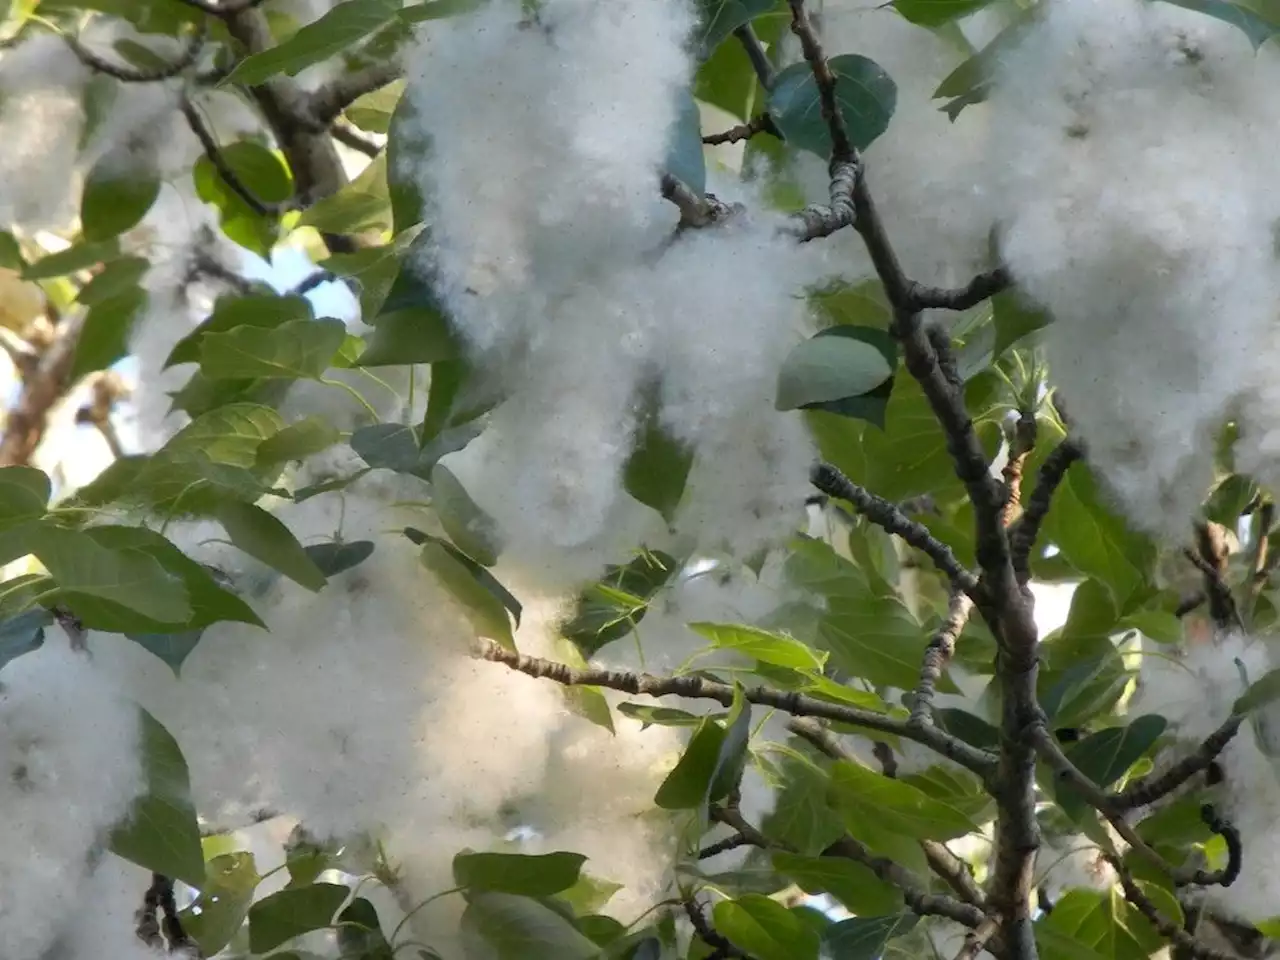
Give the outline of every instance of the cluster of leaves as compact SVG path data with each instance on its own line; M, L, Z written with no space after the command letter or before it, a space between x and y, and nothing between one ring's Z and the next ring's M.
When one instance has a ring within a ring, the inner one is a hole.
M123 633L178 671L207 628L219 622L262 623L218 573L188 558L153 525L194 516L218 523L233 546L311 591L370 556L373 543L337 541L303 546L288 529L288 504L336 494L365 471L387 470L419 480L446 537L407 528L426 568L470 611L477 634L513 649L522 606L490 571L503 550L493 525L439 460L477 437L498 397L473 368L435 295L405 264L423 236L420 199L397 176L396 154L421 149L404 132L395 82L346 107L346 122L390 141L356 180L304 208L286 154L261 140L243 139L194 164L192 184L231 240L261 255L293 230L378 237L376 244L322 258L317 266L358 289L367 338L315 313L306 298L259 287L222 296L206 320L174 348L165 365L193 368L172 404L192 420L157 452L118 459L92 484L52 503L49 477L23 465L0 469L0 563L35 557L40 569L8 580L0 597L0 665L39 646L56 617L81 629ZM616 712L644 723L689 728L688 748L654 796L655 806L687 815L681 889L716 891L708 925L737 951L762 960L889 957L920 949L922 927L901 890L865 862L830 852L844 838L929 878L925 847L981 832L993 817L993 800L976 774L942 764L902 777L816 752L804 739L773 743L760 736L744 689L754 683L899 719L909 712L894 692L915 687L929 636L946 615L946 582L925 576L908 592L904 572L928 561L869 521L852 518L825 540L798 537L788 548L786 578L811 600L782 607L765 626L692 623L711 651L736 653L734 703L715 716L627 701ZM1167 735L1162 719L1126 715L1133 671L1117 641L1137 631L1160 642L1178 641L1180 594L1155 546L1109 509L1086 464L1068 470L1031 566L1038 580L1080 582L1065 625L1043 639L1040 700L1054 728L1076 732L1066 755L1101 786L1120 785L1147 770ZM811 302L825 329L791 353L779 372L777 407L804 416L825 458L862 486L889 500L915 503L932 531L966 566L975 563L973 507L953 469L946 436L888 333L892 310L875 282L812 291ZM372 904L325 871L355 871L338 850L302 845L291 849L286 887L261 899L253 856L201 835L180 746L149 714L144 723L149 790L110 840L113 851L200 891L183 918L206 954L266 955L310 930L336 929L344 957L391 958L397 933L385 931ZM626 927L601 912L616 886L584 872L580 855L465 852L454 860L455 895L467 899L464 928L505 958L666 957L676 934L670 913ZM145 218L159 194L160 180L103 166L85 177L79 232L65 251L42 255L10 234L0 235L0 262L83 316L71 378L106 369L125 356L132 326L145 309L145 259L121 251L120 236ZM734 32L749 25L766 45L778 40L790 17L780 0L700 0L699 66L690 97L746 120L767 111L774 133L750 141L747 154L831 153L817 85L807 63L783 67L767 91ZM1034 334L1047 320L1005 293L966 312L954 329L966 403L990 456L1008 440L1010 410L1035 417L1039 439L1024 468L1033 476L1064 433L1030 369ZM348 0L303 29L269 11L275 46L243 57L219 20L213 32L228 89L249 88L338 57L353 71L394 54L418 22L460 13L471 4L449 0ZM275 409L290 386L305 380L340 388L334 372L408 364L431 366L429 405L422 423L368 423L346 437L316 416L287 422ZM631 635L691 559L642 550L585 589L562 632L571 667ZM1164 943L1148 921L1115 894L1073 890L1036 924L1042 956L1146 958ZM776 806L758 827L765 844L741 871L708 875L695 855L749 764L776 789ZM867 55L842 52L830 60L838 107L858 149L885 131L897 105L894 81ZM641 434L625 475L629 493L670 518L681 501L690 455L652 425ZM85 10L124 19L144 34L185 36L202 15L198 7L165 0L44 0L41 22L68 25ZM1138 824L1140 836L1178 864L1198 851L1219 859L1221 842L1195 815L1200 798L1189 794ZM990 64L1036 14L1034 7L946 79L935 94L952 114L985 97ZM1040 774L1045 832L1106 838L1098 812L1047 771ZM939 710L938 724L974 748L998 745L999 692L993 684L973 710ZM367 464L357 473L302 488L290 487L290 466L345 443ZM670 170L697 192L706 183L697 110L688 109L675 139ZM1280 28L1261 3L1180 0L1181 4L1237 23L1258 43ZM988 0L895 0L900 14L939 32ZM1226 464L1208 515L1231 527L1255 504L1255 491ZM976 622L963 632L956 661L973 674L992 675L995 640ZM786 907L773 895L794 888L831 897L855 916L839 922L807 906ZM598 687L569 690L568 708L612 730L613 712ZM1133 862L1146 891L1177 919L1172 880ZM138 69L155 67L153 51L122 40L115 53ZM1278 600L1264 589L1250 612L1256 627L1275 622ZM799 206L783 166L771 194L782 210ZM40 29L24 3L9 13L12 30ZM1275 680L1263 677L1245 708L1270 699ZM698 936L688 956L726 955ZM141 516L159 523L102 523L103 516ZM695 659L682 673L719 679Z

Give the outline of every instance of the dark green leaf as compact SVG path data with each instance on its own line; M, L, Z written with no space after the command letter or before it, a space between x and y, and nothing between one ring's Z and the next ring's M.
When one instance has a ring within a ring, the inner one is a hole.
M429 536L423 544L420 557L422 564L435 574L442 584L463 606L464 611L479 635L500 643L509 649L514 649L514 636L508 614L511 604L515 605L515 614L518 619L520 606L507 590L486 570L445 541ZM500 595L494 585L501 590Z
M829 779L825 771L808 761L793 755L784 755L780 765L781 786L777 792L774 809L762 820L761 829L766 836L781 842L807 857L816 857L845 832L840 816L828 803Z
M739 624L720 624L701 622L688 623L690 629L710 640L713 648L723 650L731 650L765 663L797 670L822 671L826 657L816 653L794 638Z
M303 27L285 42L244 58L222 83L249 86L257 86L276 74L285 73L292 76L305 69L339 55L342 51L394 21L401 7L399 0L344 0L315 21Z
M935 27L954 21L988 5L993 0L894 0L893 5L903 17L912 22L924 26Z
M917 924L919 917L912 913L907 912L888 916L874 916L864 915L841 921L828 928L823 935L824 945L832 960L879 960L886 956L885 947L891 939L909 933Z
M715 929L736 946L760 960L817 960L820 947L819 935L788 909L773 899L757 894L747 894L735 900L722 900L715 905L712 916Z
M44 629L53 622L53 615L42 608L21 613L0 622L0 671L9 662L24 654L38 649L44 642ZM4 583L4 589L10 589L12 581Z
M838 106L851 142L856 149L864 150L886 130L896 105L897 89L894 83L878 64L860 55L847 54L829 58L828 64L835 78ZM805 61L791 65L779 73L769 97L769 111L775 123L790 145L818 154L825 158L830 156L832 148L829 130L822 116L819 92L810 67Z
M80 335L76 342L76 350L70 374L72 381L77 380L90 373L110 367L128 353L129 335L136 321L146 309L149 295L141 288L133 287L113 297L95 302L88 311Z
M142 732L141 752L146 782L146 791L134 804L128 819L113 830L109 844L112 852L144 868L182 881L198 889L205 881L205 865L197 816L191 800L188 768L177 742L151 714L139 709Z
M452 541L467 555L484 566L493 566L503 548L496 522L477 505L455 475L438 462L431 470L432 506L441 525Z
M223 180L222 176L207 157L201 156L193 166L193 179L199 199L219 209L221 229L228 238L263 257L267 256L278 235L279 224L274 216L260 214ZM220 150L223 159L243 187L263 204L282 204L292 196L293 182L291 173L277 154L256 142L245 140L223 146Z
M829 893L848 909L861 916L878 914L901 908L902 894L892 886L880 880L870 868L853 860L838 857L802 856L784 852L773 852L772 859L775 869L810 894Z
M1032 4L1016 12L1002 31L980 51L965 61L945 78L933 94L933 98L946 98L952 101L944 108L953 121L965 106L985 101L996 68L1003 56L1020 42L1025 32L1038 18L1042 11L1039 5Z
M1280 699L1280 669L1272 669L1249 685L1244 694L1236 700L1233 706L1233 713L1240 714L1247 714L1258 710Z
M48 476L41 470L25 465L0 467L0 526L36 519L44 516L51 493L51 483Z
M680 564L672 557L661 552L645 551L628 564L609 567L600 582L589 588L579 597L574 617L561 628L563 636L573 641L587 656L591 656L607 644L627 635L644 616L649 601L679 570Z
M257 449L255 465L261 467L273 467L292 461L301 461L314 454L324 451L340 441L342 435L331 423L319 416L312 415L288 426L262 442Z
M641 722L644 728L653 725L680 727L697 727L705 717L695 715L679 709L631 702L625 702L618 705L617 709L619 713Z
M660 513L668 522L672 521L683 496L694 455L693 451L670 436L662 427L656 417L648 417L637 438L636 445L624 468L624 488L633 498Z
M39 260L27 266L23 273L23 278L29 280L52 279L80 271L114 258L119 253L119 245L114 240L90 243L84 242L72 246L62 251L44 256Z
M885 383L894 373L893 359L879 346L868 341L867 333L875 334L881 340L887 339L882 331L842 325L828 328L793 348L784 361L779 373L775 405L778 410L789 410L846 399L866 394Z
M299 221L299 226L311 226L320 231L339 234L352 234L372 230L389 230L393 224L387 180L386 153L381 151L357 178L334 194L321 199L306 210Z
M457 886L466 887L475 892L493 892L536 897L549 896L567 890L578 882L585 856L576 853L558 852L542 855L463 852L455 856L453 862L453 876Z
M191 333L183 337L174 347L165 362L165 368L179 364L200 362L201 344L205 334L222 333L244 326L270 329L291 321L309 320L312 316L311 306L305 297L268 294L249 294L232 297L223 297L218 300L211 315Z
M704 719L695 731L679 761L660 786L654 798L655 805L664 809L679 810L703 808L714 778L717 762L726 737L726 729L722 724L710 719Z
M145 258L133 256L123 256L104 265L91 280L80 289L76 296L76 301L90 307L130 292L139 286L150 264Z
M616 733L611 708L600 687L582 685L565 686L562 691L566 708L572 713L585 719L607 730L612 734ZM589 666L577 646L567 639L560 637L555 640L555 648L557 659L575 669L585 669Z
M500 893L483 893L471 899L463 915L462 924L464 938L477 938L487 943L492 951L493 960L597 960L600 956L600 948L576 929L570 921L540 901L524 897Z
M201 628L178 633L162 634L151 634L131 633L126 636L167 664L172 669L175 676L179 676L182 664L198 644L205 630Z
M1164 0L1171 4L1216 18L1239 28L1245 33L1256 50L1271 37L1280 31L1280 8L1268 0Z
M21 252L21 248L12 232L5 230L0 230L0 266L21 273L25 267L25 260Z
M87 175L81 202L80 219L85 240L92 242L108 240L136 226L147 214L158 196L161 184L159 178L154 176L141 176L123 171L118 162L113 163L99 162Z
M212 379L319 379L332 364L347 335L344 321L332 318L311 321L291 321L269 329L245 326L222 333L206 333L200 344L201 373Z
M216 508L215 515L233 544L241 550L280 572L307 589L316 592L324 587L326 578L285 525L273 515L251 503L229 501Z
M699 0L700 22L695 34L702 57L706 57L727 37L737 28L775 8L776 0Z
M259 879L252 853L238 851L212 858L206 865L207 879L200 886L200 892L192 906L182 911L181 916L185 931L195 939L205 956L213 956L226 947L240 930L248 913Z
M379 423L360 428L351 437L350 446L370 467L388 469L398 472L416 474L419 462L419 444L418 437L412 425L400 423ZM429 479L429 473L422 478Z
M330 926L335 914L350 893L349 888L342 885L326 883L316 883L309 886L281 890L253 904L248 913L250 950L256 954L263 954L300 935Z
M1091 735L1066 749L1066 755L1079 770L1104 789L1122 777L1156 742L1166 729L1167 721L1162 716L1146 715L1137 718L1126 726L1107 729ZM1087 803L1065 780L1057 783L1057 801L1074 820L1085 813Z
M337 937L340 957L344 960L394 960L395 954L383 935L376 908L370 901L364 898L357 898L343 910L338 919Z
M671 130L671 145L666 161L666 171L701 196L706 190L706 170L702 140L700 112L691 94L682 91L679 96L679 110L676 121Z
M866 833L869 829L890 831L917 839L950 840L978 829L967 816L952 806L935 800L917 788L874 772L853 762L841 761L833 765L831 775L832 797L844 816L846 826L853 835L874 846L877 838Z
M376 366L427 363L455 359L462 354L461 344L451 327L443 307L425 279L403 265L383 304L383 312L372 321L374 332L370 335L364 352L356 362L361 366ZM412 261L411 252L404 257L405 264Z
M363 540L359 541L340 541L311 545L304 548L307 555L325 577L331 577L357 566L369 558L374 551L375 545L372 541Z
M1007 350L1033 333L1047 326L1051 321L1051 317L1046 313L1024 302L1015 291L1003 291L992 298L993 320L995 331L995 341L993 349L993 359L999 359Z

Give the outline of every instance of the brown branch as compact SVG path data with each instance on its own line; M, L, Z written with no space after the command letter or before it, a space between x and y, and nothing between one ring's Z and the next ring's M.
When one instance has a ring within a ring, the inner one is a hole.
M916 309L942 309L956 311L968 310L1012 286L1012 279L1005 267L998 267L990 271L977 275L962 288L938 288L912 282L910 286L910 297Z
M750 960L750 955L738 948L714 929L704 915L702 907L694 899L690 898L683 901L683 907L697 936L715 951L720 958L738 958L738 960Z
M382 146L371 139L361 134L356 128L349 124L338 120L333 123L329 130L334 139L346 146L371 158L375 157L382 151Z
M804 58L809 64L818 89L822 115L832 140L832 164L856 161L856 154L840 111L836 95L837 79L831 70L819 39L805 7L805 0L788 0L791 12L791 30L800 42Z
M857 164L851 160L833 165L829 191L830 201L829 205L812 204L793 215L786 230L803 242L825 237L854 224L856 213L853 199L859 175Z
M313 92L310 99L311 119L317 131L327 129L340 114L359 98L389 85L403 76L400 65L392 60L344 74L323 85Z
M859 514L929 556L938 569L946 575L956 590L966 593L976 592L978 578L963 566L948 547L931 534L926 526L909 518L895 505L853 483L835 467L826 463L818 463L811 470L810 479L813 486L828 496L848 501Z
M208 36L208 23L202 18L183 51L176 60L169 64L149 69L138 68L106 59L82 44L78 38L68 34L63 35L68 46L79 60L91 69L112 77L124 83L146 83L159 82L179 76L194 66L205 46Z
M1226 867L1218 871L1208 871L1195 867L1177 867L1170 863L1145 841L1126 820L1112 797L1096 784L1069 759L1042 721L1029 732L1035 751L1054 771L1057 776L1074 790L1106 819L1129 846L1180 885L1190 886L1229 885L1237 877L1240 867L1237 835L1234 855L1230 856ZM1228 841L1228 852L1232 854L1233 846L1228 831L1218 830Z
M565 686L593 686L653 697L678 696L694 699L710 699L730 707L735 697L735 686L692 675L666 677L596 668L579 669L554 661L519 654L491 641L481 641L479 656L535 678L551 680ZM994 763L992 755L931 726L917 728L904 721L869 710L821 700L800 693L760 686L744 689L743 694L750 703L772 707L794 716L818 717L895 735L927 746L980 776L990 773Z
M943 671L953 658L957 640L968 620L973 608L972 599L966 593L956 592L951 595L946 619L931 640L923 659L919 682L914 692L909 722L919 724L932 723L932 702Z
M998 931L999 927L998 921L993 918L988 918L979 928L970 931L966 936L965 942L961 949L956 955L954 960L975 960Z
M766 133L776 136L780 135L769 114L764 112L746 123L737 125L721 133L702 136L702 142L706 145L720 145L734 143L749 139L760 133Z
M736 833L700 849L697 855L697 859L702 860L711 858L723 853L745 846L752 845L750 840L740 833Z
M286 207L262 201L244 184L225 158L211 131L205 123L194 103L189 96L184 95L181 100L180 108L190 128L200 142L204 153L228 188L245 202L247 206L260 216L278 216Z
M776 72L761 42L755 32L752 24L748 22L735 29L734 34L743 48L762 87L767 91L771 91L776 80Z
M1019 581L1025 584L1030 578L1030 556L1039 534L1041 527L1049 512L1054 494L1065 478L1070 467L1084 456L1084 448L1079 441L1069 438L1060 443L1048 456L1040 469L1036 487L1020 518L1010 529L1014 565Z
M1006 500L1002 515L1002 521L1006 527L1011 526L1021 514L1021 492L1023 476L1026 461L1033 450L1037 439L1037 422L1033 411L1022 411L1015 425L1009 444L1008 458L1002 473L1006 495Z
M1110 854L1104 854L1104 857L1116 873L1126 898L1156 929L1160 934L1196 960L1235 960L1234 955L1208 946L1161 913L1155 903L1141 890L1132 874L1118 858Z
M1126 811L1150 804L1169 795L1200 772L1206 771L1229 744L1243 723L1245 718L1239 715L1233 715L1199 745L1195 752L1184 758L1162 773L1137 780L1130 784L1123 790L1109 796L1109 806L1118 811Z
M663 198L674 204L681 213L680 228L703 228L724 222L741 209L740 205L723 203L710 194L701 196L677 178L669 173L662 173L660 180L660 187Z
M27 465L43 440L50 413L72 386L71 375L81 328L80 321L64 321L55 325L55 338L40 352L38 360L25 371L18 401L5 417L3 434L0 438L0 466Z
M1229 547L1226 541L1225 530L1220 524L1209 522L1196 523L1196 551L1186 550L1185 555L1203 574L1211 619L1219 629L1244 629L1244 625L1228 582Z

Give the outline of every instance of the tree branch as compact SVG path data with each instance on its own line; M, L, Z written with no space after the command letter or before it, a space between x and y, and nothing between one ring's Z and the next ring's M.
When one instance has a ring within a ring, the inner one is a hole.
M1016 521L1021 512L1021 492L1025 463L1035 446L1038 429L1034 411L1022 411L1014 427L1012 436L1009 441L1008 457L1002 473L1005 486L1006 500L1001 520L1007 528Z
M742 46L762 87L767 91L771 91L776 80L776 72L761 42L755 32L752 24L748 22L735 29L734 34Z
M372 65L361 70L346 73L323 85L313 92L310 99L311 119L317 131L327 129L340 114L359 98L391 84L403 75L399 63L389 61Z
M74 54L83 64L96 71L110 76L124 83L146 83L159 82L176 77L190 69L198 60L208 38L208 22L202 18L179 58L169 64L150 69L139 68L106 59L82 44L78 38L69 34L63 34L64 39Z
M1040 529L1049 512L1054 494L1065 478L1070 467L1084 456L1084 449L1079 441L1068 438L1050 453L1041 467L1036 487L1022 515L1010 530L1014 566L1020 582L1025 584L1030 578L1030 555L1038 537Z
M1108 801L1110 806L1117 811L1126 811L1153 803L1169 795L1197 774L1206 770L1226 748L1239 730L1245 718L1239 715L1233 715L1200 744L1195 752L1179 761L1163 773L1143 778L1130 784L1122 791L1112 794Z
M848 501L859 514L928 555L940 571L946 574L956 590L968 593L976 592L978 578L963 566L948 547L931 534L926 526L910 519L893 504L873 494L849 480L835 467L826 463L818 463L811 470L810 478L813 486L828 496Z
M822 115L832 139L832 165L856 161L856 153L848 135L845 122L840 112L836 95L836 78L831 70L819 39L805 7L805 0L788 0L791 13L791 30L800 42L804 58L809 64L818 89Z
M375 157L382 151L382 146L370 138L363 135L352 125L337 120L331 126L329 131L333 138L344 145L371 158Z
M1163 915L1153 901L1141 890L1132 874L1118 858L1110 854L1104 854L1104 857L1116 873L1126 898L1155 928L1164 937L1196 960L1236 960L1235 955L1209 947Z
M1005 267L998 267L990 271L977 275L963 287L950 289L926 286L913 282L910 287L910 296L917 309L942 309L956 311L967 310L1012 286L1012 278Z
M220 148L190 97L183 94L180 108L190 128L200 142L205 155L210 161L227 187L239 197L256 213L261 216L278 216L284 208L278 205L266 203L256 196L241 180L222 154Z
M829 194L831 203L827 206L816 204L810 205L792 216L793 224L787 229L803 243L825 237L854 224L855 210L853 198L858 178L858 165L854 162L848 161L835 164L832 169Z
M1244 625L1228 582L1229 547L1226 541L1225 530L1219 523L1199 522L1196 526L1196 551L1186 550L1185 555L1203 574L1211 619L1218 628L1224 630L1232 628L1243 630Z
M973 605L971 597L966 593L954 592L949 602L947 617L926 648L919 681L913 696L911 707L910 722L918 724L932 723L932 702L935 695L936 685L941 678L943 671L954 655L955 645L969 618Z
M718 145L734 143L749 139L759 133L768 133L774 136L780 136L768 112L760 114L744 124L737 125L721 133L703 136L701 141L706 145Z
M694 699L711 699L728 707L734 702L734 686L691 675L668 677L595 668L579 669L554 661L522 655L491 641L483 641L480 647L480 656L535 678L552 680L565 686L596 686L650 697L678 696ZM990 754L931 726L915 727L908 723L873 711L821 700L800 693L759 686L745 689L744 695L749 702L778 709L793 716L818 717L892 734L927 746L980 776L989 775L996 759Z
M40 352L37 360L23 373L21 392L15 406L7 412L0 441L0 466L27 465L43 439L49 415L71 386L71 375L81 328L81 320L64 320L55 324L54 338Z

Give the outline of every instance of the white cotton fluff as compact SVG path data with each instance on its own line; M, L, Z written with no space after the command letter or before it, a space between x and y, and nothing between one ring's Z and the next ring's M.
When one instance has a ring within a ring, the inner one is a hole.
M94 867L92 873L80 887L76 904L67 913L69 924L62 934L53 953L44 960L159 960L164 954L145 945L137 936L137 912L152 881L152 873L107 853Z
M11 661L0 673L0 808L0 883L6 894L0 902L0 939L7 960L39 960L61 931L61 926L83 906L79 888L108 830L123 819L144 786L139 747L139 715L85 656L72 651L63 637L54 635L39 649Z
M909 276L922 283L947 286L962 284L990 264L991 211L982 174L989 115L985 104L969 105L953 123L932 96L941 81L967 57L960 47L908 21L880 0L829 0L823 5L821 31L828 56L855 54L869 58L881 66L897 86L896 107L888 128L864 153L868 181L884 224ZM806 153L800 156L794 168L810 202L828 203L829 183L826 160ZM860 237L849 231L821 242L840 251L849 279L875 276ZM791 58L800 61L799 45L788 39Z
M1096 467L1133 521L1151 531L1181 536L1212 478L1212 442L1238 391L1250 381L1260 340L1274 321L1277 286L1273 229L1280 207L1268 161L1280 114L1269 101L1279 75L1274 55L1264 50L1255 60L1244 37L1228 25L1166 5L1129 0L1051 0L1041 21L1003 63L993 95L989 193L1000 217L1003 253L1022 291L1055 316L1045 341L1051 370Z
M1041 886L1048 894L1051 901L1055 901L1071 889L1084 889L1102 892L1111 889L1116 881L1115 871L1103 857L1101 849L1087 837L1078 834L1059 837L1043 841L1037 855L1037 875L1043 878Z

